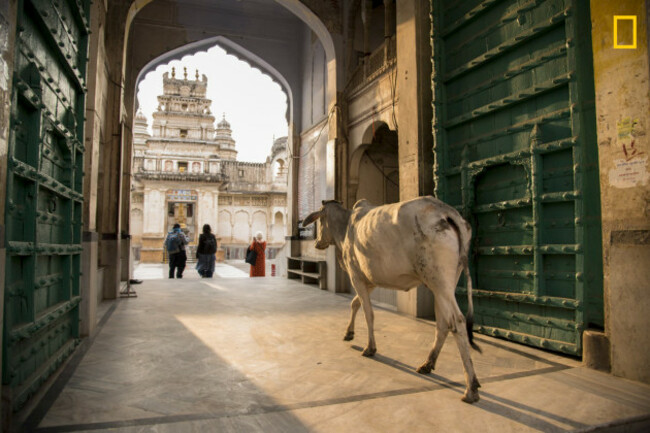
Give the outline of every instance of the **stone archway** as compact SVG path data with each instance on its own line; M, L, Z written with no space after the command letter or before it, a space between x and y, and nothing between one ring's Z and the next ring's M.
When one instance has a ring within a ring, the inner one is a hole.
M389 129L388 125L382 122L377 122L369 126L364 136L364 144L358 147L352 157L350 167L350 178L351 192L354 196L352 201L366 199L377 205L392 203L399 201L399 172L397 138L397 132Z
M364 144L358 147L351 160L350 170L351 174L350 192L353 203L361 199L365 199L375 205L394 203L399 201L399 174L397 132L389 129L388 124L381 122L375 122L368 127L364 134ZM397 291L377 287L371 294L371 298L374 302L389 306L389 308L397 308Z
M287 95L289 128L287 147L290 155L300 155L301 131L306 127L301 118L304 101L294 96L301 93L303 76L298 69L292 70L292 62L287 62L286 52L279 56L272 46L254 43L246 37L246 32L259 31L246 25L228 32L217 33L217 24L200 31L190 25L192 14L184 5L182 17L178 14L157 14L174 20L159 37L154 37L150 31L138 34L138 17L157 6L168 7L175 2L158 2L154 0L137 0L131 3L125 24L122 70L122 100L120 118L126 131L130 130L136 107L134 92L136 83L147 71L163 62L202 50L215 44L268 75L281 86ZM331 22L324 23L314 12L330 8L316 3L308 7L299 0L280 0L268 3L260 2L260 7L266 9L279 8L307 30L289 35L291 40L300 40L295 35L316 35L324 53L326 77L324 81L325 110L328 114L325 124L325 144L319 143L318 147L336 148L339 129L332 126L338 124L337 118L340 114L336 108L337 100L337 89L342 87L342 74L338 73L337 53L341 48L335 44L331 34ZM292 233L297 231L298 207L296 202L299 186L296 159L292 158L287 163L289 223ZM335 197L335 176L324 176L318 191L323 191L327 199ZM325 158L320 161L322 172L335 172L337 152L327 150ZM123 136L122 154L128 157L133 152L130 137ZM122 182L122 206L129 207L125 182ZM128 212L122 212L122 231L128 231ZM136 49L137 45L146 46L146 50L139 53ZM208 16L199 16L198 21L204 23ZM264 41L263 37L257 36L255 41ZM203 9L214 16L214 10ZM152 22L152 15L147 20ZM178 37L173 37L175 30Z

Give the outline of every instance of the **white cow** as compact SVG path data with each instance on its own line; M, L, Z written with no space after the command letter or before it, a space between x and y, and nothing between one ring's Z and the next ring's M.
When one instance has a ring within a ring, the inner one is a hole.
M316 248L324 249L333 244L340 249L343 263L357 294L351 304L351 317L344 340L352 340L354 336L354 323L357 310L362 304L368 328L368 344L363 352L363 356L372 356L377 352L373 327L373 312L370 301L370 293L376 286L406 291L421 284L427 286L434 294L437 331L435 340L426 362L417 369L418 373L427 374L432 370L449 331L454 333L464 368L467 387L462 400L471 404L479 400L478 389L480 385L475 374L470 354L470 346L481 351L472 341L473 304L472 299L472 285L468 267L468 254L471 236L471 227L455 209L435 198L429 196L398 203L375 207L365 200L358 201L351 212L335 201L323 201L322 208L306 217L302 226L307 226L318 219ZM467 276L468 299L469 308L466 322L455 299L455 287L463 270Z

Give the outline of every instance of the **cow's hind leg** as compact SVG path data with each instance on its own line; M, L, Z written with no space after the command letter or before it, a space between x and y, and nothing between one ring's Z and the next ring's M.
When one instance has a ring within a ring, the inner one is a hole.
M458 320L455 328L454 335L464 367L467 387L462 399L462 401L469 403L473 403L479 400L479 395L478 390L480 384L476 376L470 354L470 346L464 318L460 316L462 320Z
M480 385L476 376L470 354L470 346L467 332L465 319L460 310L454 296L454 291L448 289L440 291L435 298L436 306L436 314L441 314L435 319L445 321L454 335L463 365L464 369L466 384L466 389L461 401L469 403L473 403L479 400L479 396L478 389Z
M478 389L480 385L476 376L470 354L470 348L465 319L457 304L454 293L456 284L458 280L458 273L455 268L448 267L454 270L447 272L441 272L434 277L425 279L426 285L434 292L436 313L436 320L438 328L443 327L453 332L463 365L466 383L466 389L461 401L473 403L479 400ZM426 372L426 367L434 368L430 361L435 361L445 340L439 341L440 334L438 333L428 361L418 371Z
M358 295L355 296L350 305L351 310L351 314L350 319L344 339L346 341L350 341L354 339L354 333L355 321L356 315L361 305L361 301Z

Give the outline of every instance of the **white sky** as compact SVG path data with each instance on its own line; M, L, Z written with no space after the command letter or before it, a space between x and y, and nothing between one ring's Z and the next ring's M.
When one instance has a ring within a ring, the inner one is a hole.
M288 127L285 115L287 107L287 99L279 84L257 69L251 68L248 64L225 52L221 47L215 46L207 51L184 57L181 61L172 61L147 74L138 87L137 96L140 108L147 118L151 133L152 114L158 107L157 96L163 93L162 76L164 72L171 72L171 68L176 67L176 78L183 78L183 67L187 67L188 79L195 79L196 70L208 77L207 98L212 100L211 110L217 124L225 111L226 120L230 123L238 154L237 161L264 162L270 153L274 134L276 138L287 135Z

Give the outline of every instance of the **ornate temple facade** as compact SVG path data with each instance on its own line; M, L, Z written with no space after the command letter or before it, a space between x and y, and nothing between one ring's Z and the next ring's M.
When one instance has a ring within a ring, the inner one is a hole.
M287 137L275 139L265 163L242 162L236 160L237 152L230 125L224 116L214 129L215 118L210 111L211 101L206 98L208 79L196 71L195 79L188 79L186 69L183 78L177 78L174 68L170 75L167 71L163 76L163 94L158 97L159 105L153 114L152 135L147 131L147 118L139 112L134 123L133 143L134 147L131 207L131 234L136 258L143 262L159 262L164 259L163 242L167 233L176 222L187 229L190 239L190 251L195 247L204 224L210 224L219 241L218 258L241 258L246 247L256 232L261 231L267 241L271 258L284 243L287 219Z

